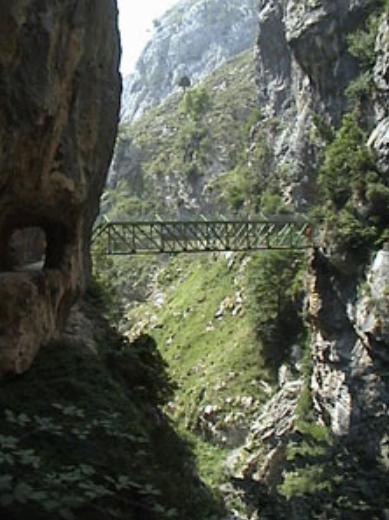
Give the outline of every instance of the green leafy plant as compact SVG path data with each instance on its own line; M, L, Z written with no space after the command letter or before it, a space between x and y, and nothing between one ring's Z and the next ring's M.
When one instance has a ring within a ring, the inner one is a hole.
M361 101L366 99L374 91L373 70L376 58L375 47L376 39L381 18L381 14L385 8L385 0L381 1L375 1L371 2L372 13L368 18L364 27L357 30L347 36L348 49L351 55L357 59L361 68L361 74L351 82L346 90L346 94L351 102Z
M325 218L327 229L327 239L331 241L332 247L342 254L347 253L367 254L369 249L383 241L389 216L388 198L389 190L385 182L376 169L373 155L366 145L367 135L358 124L357 113L344 115L342 124L333 141L326 148L324 154L324 160L319 172L318 183L321 190L322 206L321 216Z
M207 111L209 111L211 107L211 99L206 89L201 87L197 87L187 91L186 92L180 105L180 108L183 113L195 121L199 121Z
M172 390L164 365L151 338L144 337L130 347L112 331L104 331L116 347L104 346L98 353L81 344L57 344L46 347L28 374L20 381L2 381L1 402L4 411L0 441L0 513L4 518L23 519L27 515L41 520L87 518L111 520L148 518L152 520L179 518L192 519L193 508L199 511L199 519L207 511L217 512L221 508L203 487L197 489L198 481L193 479L194 466L189 444L178 437L158 407L171 398ZM178 488L181 488L179 501L175 499Z
M264 252L254 258L249 265L248 280L250 303L250 314L258 339L263 346L265 355L269 365L276 369L290 355L286 348L292 345L303 332L304 328L301 314L305 272L304 259L301 254L297 253L287 255L283 252Z

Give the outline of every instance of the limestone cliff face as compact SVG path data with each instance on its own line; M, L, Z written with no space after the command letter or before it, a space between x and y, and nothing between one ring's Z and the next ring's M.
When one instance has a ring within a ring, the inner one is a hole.
M309 382L309 390L313 399L315 420L328 427L338 439L338 446L345 446L367 458L372 468L389 467L387 450L389 399L387 376L389 331L389 248L387 244L373 253L367 263L351 253L340 268L335 261L331 245L323 238L310 260L307 294L307 315L309 323L312 372ZM257 79L260 103L266 120L277 119L271 130L274 144L273 160L264 176L278 173L284 197L300 209L315 203L315 176L324 144L318 135L317 118L336 127L344 113L352 108L346 103L345 88L358 72L358 64L348 53L346 35L358 27L368 14L369 1L328 1L309 2L290 0L264 1L260 3L260 28L257 50ZM267 415L267 409L262 410L240 455L245 462L238 462L237 477L259 482L268 492L283 480L280 476L287 464L284 451L294 427L295 402L288 402L283 394L290 389L287 383L273 400L277 408ZM388 13L383 13L375 46L374 95L367 101L371 133L368 143L375 153L376 165L385 183L389 185L388 155L389 143L389 54L388 50L389 34ZM291 513L291 518L313 518L310 514L306 517L298 510ZM291 421L279 435L274 434L285 422L285 418Z
M387 292L389 284L389 251L381 250L376 253L368 270L366 284L359 294L355 292L355 279L346 280L341 278L329 261L322 253L317 252L311 264L312 270L309 313L312 321L312 342L313 364L312 387L316 411L321 419L330 425L334 433L360 443L360 449L367 452L370 456L381 456L383 436L385 431L388 411L388 392L385 380L385 368L389 362L386 346L388 341L389 324L387 316L389 302Z
M120 92L119 61L119 41L116 16L116 3L112 0L71 0L64 2L25 0L4 1L0 2L0 222L0 373L21 373L29 367L40 346L58 333L76 296L85 286L89 273L89 243L91 228L98 209L99 198L111 157L117 125ZM20 248L13 245L24 236L33 241L35 235L41 241L35 245L37 259L45 265L18 266L18 273L14 256Z
M376 89L376 93L374 105L377 123L376 127L372 133L369 140L369 144L375 152L377 157L377 165L381 173L389 178L389 36L389 14L387 13L383 18L380 26L375 48L377 58L374 70L374 81Z
M314 196L314 179L312 175L318 164L319 152L323 144L318 127L318 120L323 125L337 124L346 107L345 88L358 72L357 62L347 51L346 37L349 32L355 29L366 15L368 1L329 0L315 1L280 0L275 2L261 0L259 4L259 35L257 45L257 81L259 89L259 103L266 118L272 118L280 124L277 132L271 131L274 144L273 160L264 176L276 170L281 178L281 189L286 200L294 204L297 209L304 209Z
M389 396L385 374L389 361L387 349L389 325L388 317L389 303L389 253L387 247L375 252L365 273L360 273L364 266L349 262L347 275L339 273L331 261L331 256L325 249L317 252L312 262L309 312L312 322L312 346L314 359L312 383L316 407L320 416L329 423L335 433L362 441L360 446L371 454L379 455L387 427ZM389 90L388 13L382 19L376 46L377 59L374 71L374 78L377 93L374 101L377 123L370 136L369 143L375 151L378 167L384 179L389 182L388 158L389 142Z
M128 122L138 118L146 108L156 105L178 88L177 84L181 76L187 75L194 82L207 75L227 60L254 44L257 27L257 17L256 0L182 0L155 23L155 30L150 42L139 59L134 72L125 79L122 112L122 119Z
M319 163L323 142L318 134L318 120L336 127L344 113L350 108L345 95L345 89L358 72L358 64L347 50L346 35L361 25L369 10L369 1L335 1L299 2L292 0L281 0L275 3L265 0L260 3L260 28L257 50L257 61L259 100L267 118L276 118L280 123L273 135L275 145L269 170L278 172L284 197L299 210L315 202L315 172ZM312 390L317 416L323 423L329 425L334 433L353 441L358 440L369 455L378 456L386 428L385 421L388 411L388 391L384 375L389 360L386 352L388 324L386 309L388 304L388 251L376 251L369 266L361 265L356 258L350 258L345 272L338 269L332 257L331 244L323 244L312 259L309 292L309 317L311 324L311 345L313 360ZM389 101L389 88L388 17L387 12L382 18L376 44L376 63L374 69L375 95L369 102L374 115L370 120L371 133L369 144L375 153L378 168L385 182L389 182L388 172L389 128L388 119Z

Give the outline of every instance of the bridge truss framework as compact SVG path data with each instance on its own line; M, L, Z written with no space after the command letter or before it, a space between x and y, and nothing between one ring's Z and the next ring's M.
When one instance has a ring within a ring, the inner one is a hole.
M253 221L249 220L232 220L228 221L218 220L206 221L131 221L105 222L95 228L92 238L92 249L96 254L115 255L122 255L171 253L190 253L236 251L281 250L302 250L312 247L312 241L313 229L310 223L293 220L286 221L270 220Z

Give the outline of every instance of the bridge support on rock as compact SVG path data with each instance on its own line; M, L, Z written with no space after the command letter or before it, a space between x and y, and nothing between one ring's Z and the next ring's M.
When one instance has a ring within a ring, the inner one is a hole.
M105 222L96 227L92 239L92 249L96 254L115 255L154 254L163 253L186 253L240 251L275 250L293 250L306 249L312 247L312 225L308 223L289 219L291 220L263 220L259 221L241 220L221 221L217 220L203 221L147 221Z

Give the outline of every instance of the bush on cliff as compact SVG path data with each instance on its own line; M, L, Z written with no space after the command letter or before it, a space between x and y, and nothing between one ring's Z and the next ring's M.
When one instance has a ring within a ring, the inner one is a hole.
M302 316L302 304L303 300L305 267L304 257L301 253L269 252L263 252L253 257L248 269L249 307L250 316L259 342L262 346L267 366L277 370L282 362L287 360L290 353L288 350L304 331L304 326Z
M322 206L320 213L326 220L327 232L326 240L329 245L340 254L354 254L366 256L371 249L378 246L387 239L387 226L389 222L389 207L386 203L389 199L389 188L376 168L373 154L366 145L367 135L360 127L357 113L352 113L344 116L341 126L337 132L333 141L327 147L324 154L324 161L319 173L318 183L321 190Z

